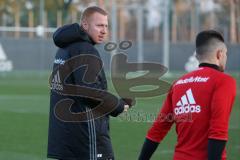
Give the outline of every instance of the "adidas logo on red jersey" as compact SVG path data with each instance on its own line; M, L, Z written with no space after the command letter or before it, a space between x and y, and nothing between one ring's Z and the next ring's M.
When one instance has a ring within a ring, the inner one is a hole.
M196 105L195 99L194 99L191 88L186 91L186 95L185 93L181 98L182 99L178 101L175 108L174 107L174 112L176 115L190 113L197 113L201 112L201 107L200 105Z

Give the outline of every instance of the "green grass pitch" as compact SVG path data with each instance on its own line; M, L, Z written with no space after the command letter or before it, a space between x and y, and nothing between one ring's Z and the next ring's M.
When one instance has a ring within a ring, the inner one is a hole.
M49 103L49 98L48 77L50 73L37 73L16 72L12 73L0 74L0 159L9 160L46 160L48 123ZM136 160L139 153L145 137L147 130L151 126L151 122L145 122L151 120L154 115L158 112L165 96L159 96L159 97L144 99L137 99L137 103L128 114L124 114L117 118L112 118L110 123L111 125L111 134L115 155L117 160ZM240 114L239 89L231 116L229 135L229 140L227 144L228 160L238 160L240 157ZM154 160L168 160L172 159L176 137L174 128L174 125L171 130L160 145L152 158ZM234 74L239 84L240 80L239 74ZM175 78L166 79L171 82ZM110 84L111 91L114 92L111 86Z

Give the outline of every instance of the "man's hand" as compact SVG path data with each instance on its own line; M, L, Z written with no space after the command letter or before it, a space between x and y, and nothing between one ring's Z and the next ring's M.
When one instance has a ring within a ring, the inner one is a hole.
M122 98L122 99L126 104L124 106L124 110L125 112L129 110L128 109L132 107L134 104L135 106L135 100L128 98Z
M130 107L128 106L130 105L124 105L124 112L127 112Z
M127 98L121 98L129 107L130 108L135 105L136 102L135 99Z

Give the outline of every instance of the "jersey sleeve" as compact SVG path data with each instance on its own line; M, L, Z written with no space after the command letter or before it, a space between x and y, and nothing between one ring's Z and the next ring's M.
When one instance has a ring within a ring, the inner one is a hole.
M150 129L149 130L147 134L146 138L151 140L155 142L159 142L163 139L170 129L173 123L173 119L172 104L172 91L170 90L165 101L161 110L159 113L157 118Z
M225 76L227 77L222 78L216 83L214 91L212 96L211 107L211 111L210 124L208 138L222 140L227 140L228 138L228 126L230 115L234 101L236 94L236 84L235 80L231 77L229 76Z

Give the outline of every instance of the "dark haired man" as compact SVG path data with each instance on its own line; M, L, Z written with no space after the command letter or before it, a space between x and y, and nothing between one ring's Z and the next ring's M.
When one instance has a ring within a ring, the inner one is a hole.
M199 33L196 38L196 56L200 63L199 68L198 69L183 76L173 83L158 117L148 132L139 157L140 160L149 160L156 149L159 143L165 136L174 122L176 124L177 142L173 159L178 160L226 160L226 153L225 146L228 139L228 126L230 114L236 94L236 82L232 77L224 73L227 57L227 49L222 36L219 32L212 30L207 30ZM170 114L173 116L174 120L168 118Z
M87 97L79 95L72 95L60 94L55 90L65 88L63 87L56 87L65 82L60 77L59 73L53 76L51 88L50 107L49 132L48 139L48 157L63 160L95 160L99 159L104 160L112 160L114 158L109 131L109 115L116 117L123 111L128 109L131 104L131 99L119 99L117 105L112 107L115 108L107 114L101 115L98 117L94 117L93 110L96 109L100 102L94 99L94 96L90 95ZM53 71L60 66L68 65L66 67L72 68L72 72L66 80L66 83L76 86L83 86L91 90L106 91L107 89L107 82L104 71L95 64L84 60L84 64L92 64L89 66L83 65L75 70L73 66L81 62L79 61L75 63L67 63L71 60L82 55L90 55L101 59L99 53L94 47L95 44L103 43L108 31L108 19L107 12L99 7L94 6L88 8L83 12L80 27L77 23L63 26L54 33L53 38L55 45L59 47L55 57ZM83 113L87 113L87 121L67 121L58 117L57 118L56 108L61 101L70 99L74 101L74 102L63 114L75 116L76 114ZM85 79L85 74L90 67L97 72L92 72L89 74L94 75L99 71L101 71L96 76L94 83L88 83Z

